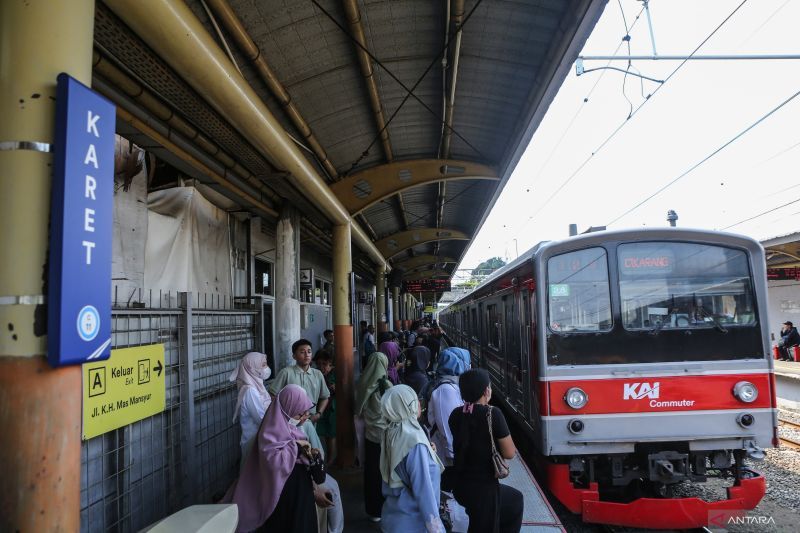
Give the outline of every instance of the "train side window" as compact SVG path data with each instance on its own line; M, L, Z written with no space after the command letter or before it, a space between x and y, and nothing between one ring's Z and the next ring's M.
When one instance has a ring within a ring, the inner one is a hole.
M487 306L486 317L488 345L493 348L498 349L502 349L500 331L502 327L501 318L498 312L497 304L492 304Z
M474 306L470 309L471 315L471 325L470 329L472 338L477 339L478 337L478 319L477 310Z
M607 255L604 248L597 247L566 253L548 259L548 325L551 331L560 333L609 331L612 327L612 315L611 310Z

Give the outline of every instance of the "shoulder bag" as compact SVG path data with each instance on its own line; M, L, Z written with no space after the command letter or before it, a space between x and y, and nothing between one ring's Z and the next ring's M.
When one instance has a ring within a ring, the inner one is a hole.
M492 452L492 461L495 479L504 479L511 473L507 462L497 451L493 435L492 413L493 409L491 406L487 406L488 408L487 418Z

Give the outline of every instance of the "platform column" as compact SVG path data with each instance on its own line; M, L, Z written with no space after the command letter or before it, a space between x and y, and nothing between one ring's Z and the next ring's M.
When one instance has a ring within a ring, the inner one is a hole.
M276 232L275 295L275 364L277 368L273 369L274 373L293 362L291 345L301 337L300 318L300 307L298 282L299 270L299 217L293 207L287 206L282 209L277 225Z
M80 505L81 391L81 367L75 366L54 370L45 362L47 313L45 305L49 214L57 75L63 71L90 86L95 1L34 2L19 0L1 0L0 9L0 205L0 374L0 531L79 531Z
M378 332L388 331L388 326L386 312L386 300L385 265L380 265L376 272L376 292Z
M354 365L353 326L351 321L350 302L350 273L352 269L351 242L351 225L335 225L333 229L333 240L332 244L333 256L333 319L335 342L335 360L337 389L340 393L336 395L337 464L346 467L354 466L355 458L355 444L353 418L353 397L354 385L353 381Z
M400 299L400 290L398 286L394 286L392 289L392 298L394 326L394 330L399 330L401 325L399 312L400 308L399 297Z

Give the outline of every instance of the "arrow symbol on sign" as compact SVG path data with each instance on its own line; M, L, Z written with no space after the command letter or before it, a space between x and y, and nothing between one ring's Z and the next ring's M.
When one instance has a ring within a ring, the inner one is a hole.
M154 370L156 370L159 377L160 377L162 372L163 368L161 361L159 360Z

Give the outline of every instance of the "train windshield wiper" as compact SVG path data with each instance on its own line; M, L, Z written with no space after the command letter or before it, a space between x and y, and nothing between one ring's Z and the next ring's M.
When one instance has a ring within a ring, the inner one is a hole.
M728 329L724 327L717 317L707 311L703 307L699 307L697 310L702 318L707 318L711 320L713 324L716 329L723 333L728 333Z

